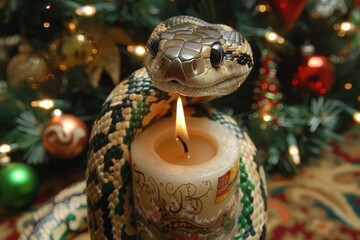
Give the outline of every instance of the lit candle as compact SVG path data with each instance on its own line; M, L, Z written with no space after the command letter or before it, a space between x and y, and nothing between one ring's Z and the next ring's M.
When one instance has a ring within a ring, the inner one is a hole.
M240 206L238 187L239 181L239 148L237 139L230 130L220 124L204 118L185 118L188 130L188 140L181 132L175 132L175 118L166 118L151 125L133 141L131 148L132 160L133 191L134 197L136 222L139 239L182 239L186 238L201 239L229 239L235 233ZM177 141L176 136L182 140L181 144Z

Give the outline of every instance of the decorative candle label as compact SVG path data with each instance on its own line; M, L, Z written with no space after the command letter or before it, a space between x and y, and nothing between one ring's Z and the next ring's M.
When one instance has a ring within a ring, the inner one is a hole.
M213 184L210 180L205 180L200 184L186 183L179 185L169 182L158 182L157 177L148 176L143 172L139 170L139 166L133 165L135 208L136 221L139 237L141 239L182 239L192 237L195 239L217 239L233 230L236 220L236 216L238 204L238 191L234 191L235 181L238 182L238 175L239 168L234 167L239 164L234 164L234 166L220 179L226 177L226 194L221 196L224 200L227 196L230 198L218 211L215 215L208 218L205 213L209 211L206 207L206 202L213 202L216 196ZM229 196L231 191L232 195Z
M235 162L232 168L222 176L218 178L218 183L216 199L216 203L218 203L224 200L234 188L236 184L235 183L237 182L239 170L239 162Z

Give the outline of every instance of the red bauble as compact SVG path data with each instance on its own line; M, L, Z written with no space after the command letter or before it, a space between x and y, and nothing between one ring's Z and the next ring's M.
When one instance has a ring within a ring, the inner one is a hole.
M270 0L271 6L275 13L279 17L286 28L290 28L293 22L296 21L303 11L304 8L306 4L306 0Z
M66 159L75 157L81 153L85 148L87 144L88 136L88 131L87 127L83 121L77 117L70 114L64 114L60 116L54 116L49 122L47 127L46 127L42 138L45 149L52 155L59 158Z
M309 92L313 95L317 96L326 94L330 90L334 83L334 66L326 57L314 55L307 60L305 65L299 67L297 76L292 80L293 85L299 86L300 90L304 92Z

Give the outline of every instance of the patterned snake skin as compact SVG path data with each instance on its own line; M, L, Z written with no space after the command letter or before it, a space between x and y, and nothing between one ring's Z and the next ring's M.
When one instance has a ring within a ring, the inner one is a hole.
M208 118L229 128L238 139L241 154L240 161L240 176L239 191L242 207L240 212L238 228L234 239L265 239L266 231L265 223L267 219L266 182L263 169L255 160L256 149L246 133L241 130L232 118L216 110L197 103L215 96L226 95L236 90L247 77L253 65L251 48L243 36L228 26L208 23L194 17L177 16L160 23L154 30L148 41L145 67L138 70L114 88L106 100L92 130L86 179L86 189L84 182L77 183L61 192L44 206L24 219L21 239L69 239L84 229L88 223L91 239L137 239L134 218L131 179L131 165L130 146L135 137L148 125L161 118L172 114L177 97L181 94L187 108L187 116Z

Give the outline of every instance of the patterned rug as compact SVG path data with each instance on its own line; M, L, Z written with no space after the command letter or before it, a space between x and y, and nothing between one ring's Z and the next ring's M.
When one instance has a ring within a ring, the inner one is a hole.
M272 175L268 181L269 199L269 219L267 225L267 240L303 240L307 239L322 240L353 240L360 239L360 126L355 126L343 133L344 141L332 145L333 149L323 153L319 158L319 164L302 168L300 172L294 177L286 177L278 175ZM49 180L41 186L39 196L36 202L28 211L41 206L46 200L71 183L79 179L79 172L71 172L60 175L50 174ZM18 238L19 220L27 211L10 212L0 208L0 240L14 240ZM81 239L87 239L86 235Z
M344 133L344 140L340 143L333 145L333 149L322 154L319 159L319 164L315 166L304 167L295 177L287 178L279 176L271 176L269 184L269 192L270 196L269 203L270 214L267 226L268 230L267 238L272 240L285 239L303 240L308 239L345 240L360 239L360 128L356 126Z

